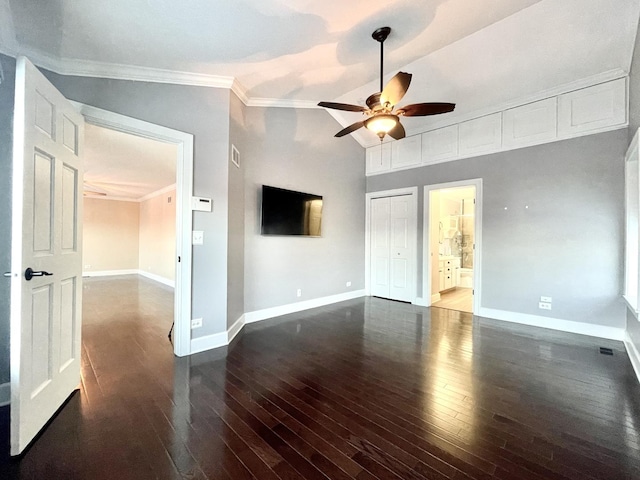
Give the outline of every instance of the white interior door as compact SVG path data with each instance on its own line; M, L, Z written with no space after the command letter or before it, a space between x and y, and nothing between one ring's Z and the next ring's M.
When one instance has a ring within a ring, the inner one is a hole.
M391 232L390 233L390 261L391 265L390 276L390 298L405 301L413 301L414 295L412 266L414 241L412 242L411 227L411 196L405 195L391 198L390 223Z
M371 276L371 295L410 302L415 300L415 245L416 241L414 199L412 195L402 195L371 199L371 220L370 224L371 254L371 264L370 268Z
M80 344L82 279L81 272L81 189L82 169L81 156L84 119L25 57L17 59L14 121L11 314L11 455L19 455L80 383Z
M384 198L375 198L371 200L371 270L371 295L389 298L390 294L390 214L391 202L389 197Z

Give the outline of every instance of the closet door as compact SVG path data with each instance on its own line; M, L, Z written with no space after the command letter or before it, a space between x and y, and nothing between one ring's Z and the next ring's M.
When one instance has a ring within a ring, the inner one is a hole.
M391 197L377 198L371 200L371 270L371 295L389 298L390 294L390 227Z
M411 230L410 226L411 220L411 196L405 195L406 196L390 197L390 250L389 254L390 262L389 298L405 301L413 301L412 262L413 252L411 246Z
M414 300L415 291L414 280L414 256L415 232L413 226L413 220L412 195L403 195L391 197L377 198L371 200L371 295L376 296L410 302Z

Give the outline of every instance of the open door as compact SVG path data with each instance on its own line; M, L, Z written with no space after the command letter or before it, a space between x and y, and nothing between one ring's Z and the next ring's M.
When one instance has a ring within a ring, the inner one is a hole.
M83 118L73 107L26 58L17 58L13 145L12 269L10 320L11 416L11 455L18 455L24 450L80 383L82 268L80 221L82 212L81 191L82 169L81 156L84 122Z

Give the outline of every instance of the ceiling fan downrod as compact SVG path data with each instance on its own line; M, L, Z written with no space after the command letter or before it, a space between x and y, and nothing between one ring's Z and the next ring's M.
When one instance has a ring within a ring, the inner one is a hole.
M383 82L383 73L384 51L384 42L389 35L391 31L391 27L382 27L375 30L372 34L372 38L373 38L380 43L380 92L382 92L384 87Z

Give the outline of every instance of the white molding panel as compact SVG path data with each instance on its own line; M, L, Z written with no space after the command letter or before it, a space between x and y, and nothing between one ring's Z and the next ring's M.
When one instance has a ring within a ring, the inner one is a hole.
M391 167L391 163L392 147L390 143L385 143L366 149L366 173L373 173L388 171Z
M453 159L458 156L458 124L449 126L428 132L422 134L422 164L431 164Z
M612 340L623 341L626 334L625 328L619 328L573 321L541 316L506 311L481 307L476 315L482 317L514 323L538 327L554 330L585 335Z
M421 162L421 136L417 135L416 136L408 137L391 143L391 168L398 169L416 166L419 166Z
M472 118L462 117L465 121L448 125L440 125L432 130L407 137L401 142L421 136L421 164L415 164L412 151L406 159L399 157L405 154L400 146L394 148L395 153L391 162L384 163L379 145L367 148L366 176L375 175L427 165L505 151L624 128L628 126L628 105L627 76L621 76L617 71L605 76L590 79L601 83L586 85L582 82L574 84L576 89L544 98L530 99L526 102L510 104L499 111ZM617 74L614 79L606 79Z
M559 135L566 138L578 134L589 132L610 126L625 123L627 119L627 94L626 79L624 78L561 95L558 100L558 131Z
M501 113L496 113L464 122L459 125L459 155L465 157L497 151L501 149L501 133L502 117Z
M635 372L639 382L640 382L640 352L636 348L632 340L626 331L625 333L624 343L631 363Z
M503 114L503 121L502 142L505 147L520 147L543 142L554 141L557 137L557 97L553 97L548 99L543 100L504 111Z

